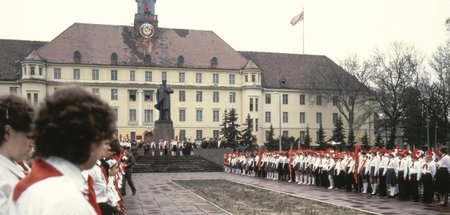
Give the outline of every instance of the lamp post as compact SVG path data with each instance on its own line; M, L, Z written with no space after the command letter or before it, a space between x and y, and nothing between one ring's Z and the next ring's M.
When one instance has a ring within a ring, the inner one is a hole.
M278 92L274 92L274 94L279 94L279 152L280 151L282 150L282 146L281 133L281 92L280 95Z

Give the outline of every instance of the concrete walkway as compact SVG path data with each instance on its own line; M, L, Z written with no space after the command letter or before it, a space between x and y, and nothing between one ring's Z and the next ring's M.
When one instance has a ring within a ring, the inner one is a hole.
M138 191L136 195L132 196L128 185L127 190L128 195L124 197L125 205L125 215L164 214L227 214L219 208L217 208L193 194L170 181L171 179L176 180L203 179L225 179L241 183L282 192L301 197L319 200L339 205L342 205L383 214L450 214L450 207L439 207L434 204L424 204L420 202L407 201L403 201L365 194L351 193L340 191L329 190L325 188L301 185L284 182L274 181L220 172L212 173L139 173L133 175L133 180Z

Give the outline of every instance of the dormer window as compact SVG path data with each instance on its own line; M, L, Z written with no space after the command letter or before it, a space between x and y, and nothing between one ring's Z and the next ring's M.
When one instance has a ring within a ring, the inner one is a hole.
M218 64L218 59L215 57L214 56L211 60L211 68L216 68Z
M74 54L74 63L81 63L81 53L79 51L75 51Z
M144 58L144 63L146 64L150 64L151 63L151 59L150 54L146 54Z
M117 65L118 59L118 57L116 53L112 53L111 56L111 64L113 65Z
M282 87L286 87L287 85L286 79L282 78L284 79L280 80L280 84Z
M184 58L182 55L180 55L177 60L177 66L180 67L184 67L184 61L185 63Z

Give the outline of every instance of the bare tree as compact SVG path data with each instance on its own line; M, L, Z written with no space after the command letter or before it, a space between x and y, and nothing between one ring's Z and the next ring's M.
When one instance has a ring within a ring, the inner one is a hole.
M380 113L380 117L386 121L390 132L389 140L387 146L387 147L392 148L395 144L397 130L405 116L405 108L407 104L405 97L408 88L416 85L418 78L419 72L423 59L414 47L400 42L395 42L390 45L387 50L383 50L377 49L372 56L370 63L371 79L375 85L375 95L376 103L375 108Z

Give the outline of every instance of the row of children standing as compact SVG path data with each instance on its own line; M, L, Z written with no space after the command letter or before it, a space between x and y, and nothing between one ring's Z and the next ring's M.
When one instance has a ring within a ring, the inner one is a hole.
M269 152L261 152L230 153L225 155L224 160L225 172L260 177L271 180L282 180L310 186L321 186L333 189L359 192L368 194L392 197L398 196L399 199L419 201L420 193L423 193L423 203L429 203L433 201L435 192L439 193L437 205L446 205L450 184L450 176L448 172L450 165L450 158L447 153L447 148L443 147L435 152L428 151L425 153L418 150L411 151L397 148L392 151L373 149L369 152L365 150L358 152L335 152L331 149L324 151L300 150L288 152L281 151Z
M130 156L125 153L121 161L120 156L116 156L117 160L111 159L114 155L120 155L120 147L117 140L112 140L115 128L115 117L109 105L98 97L78 87L69 87L56 91L53 95L47 96L35 115L33 109L24 99L14 95L5 95L0 97L0 172L0 214L38 215L43 214L81 214L86 215L93 214L124 214L124 208L120 190L120 185L124 186L123 179L123 173L133 165L128 161ZM29 160L29 166L21 161ZM132 186L133 194L137 191Z

